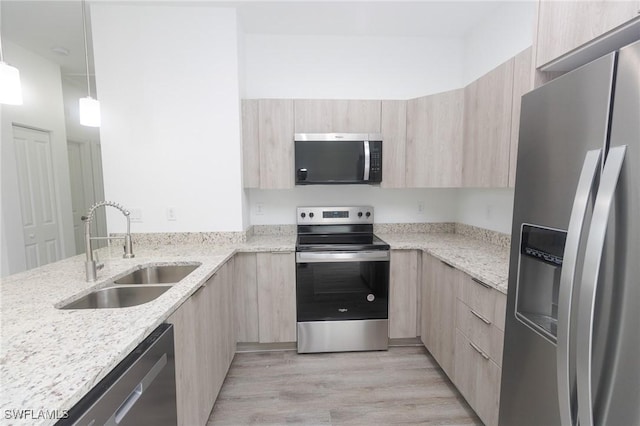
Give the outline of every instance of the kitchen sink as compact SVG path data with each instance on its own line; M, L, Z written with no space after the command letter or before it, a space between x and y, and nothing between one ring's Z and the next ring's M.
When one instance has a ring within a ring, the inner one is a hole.
M61 307L58 309L87 309L110 308L119 308L135 306L151 301L155 299L171 288L171 285L148 285L143 287L129 286L113 286L92 291L92 292L75 301Z
M185 265L171 265L149 266L136 270L114 281L115 284L142 284L146 285L151 284L157 284L176 283L180 281L201 265L198 264L189 264Z

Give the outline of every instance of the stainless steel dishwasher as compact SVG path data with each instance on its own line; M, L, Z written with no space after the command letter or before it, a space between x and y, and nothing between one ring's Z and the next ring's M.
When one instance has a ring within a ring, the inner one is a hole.
M69 417L60 421L57 425L73 425L92 426L102 425L173 426L177 424L175 367L173 326L169 324L161 324L81 400L69 412Z

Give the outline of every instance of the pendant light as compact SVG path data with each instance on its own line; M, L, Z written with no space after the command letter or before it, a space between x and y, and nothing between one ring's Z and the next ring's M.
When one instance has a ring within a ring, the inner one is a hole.
M0 104L17 105L22 105L23 101L19 71L16 67L10 65L5 62L2 47L2 42L0 37Z
M79 102L79 108L80 124L85 126L94 127L99 127L101 123L100 116L100 108L99 101L91 97L91 90L89 68L89 61L86 24L85 0L82 0L83 31L86 67L87 85L88 96L80 99Z

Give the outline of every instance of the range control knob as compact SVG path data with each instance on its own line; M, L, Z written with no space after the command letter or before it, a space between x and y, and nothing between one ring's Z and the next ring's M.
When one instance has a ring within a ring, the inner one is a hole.
M371 213L370 212L366 212L366 216L367 218L371 216Z
M362 212L358 212L357 216L358 214L358 217L362 217L363 215L363 213Z
M305 218L306 217L306 213L302 212L301 215L302 218Z
M314 217L314 213L312 211L310 214L309 212L309 217L312 218Z

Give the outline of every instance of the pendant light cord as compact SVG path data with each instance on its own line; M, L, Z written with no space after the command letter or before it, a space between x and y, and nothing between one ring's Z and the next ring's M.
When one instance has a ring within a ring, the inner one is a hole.
M88 97L91 97L90 79L89 74L89 63L87 37L86 23L85 0L82 0L82 6L83 26L84 44L86 64L87 85L88 93Z

